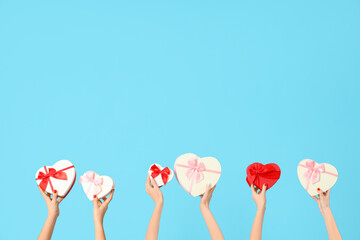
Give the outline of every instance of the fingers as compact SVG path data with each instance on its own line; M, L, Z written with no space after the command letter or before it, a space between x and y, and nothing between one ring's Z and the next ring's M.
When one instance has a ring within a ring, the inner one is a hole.
M325 192L324 192L319 188L317 188L317 192L319 196L319 198L323 198L321 197L325 196Z
M251 189L253 194L256 194L255 186L252 184L251 185Z
M311 199L312 197L316 202L320 201L318 200L320 199L315 196L311 196L310 194Z
M62 198L60 197L58 201L58 204L60 204L64 198Z
M116 189L113 189L110 194L110 196L103 202L108 205L112 199L113 198L114 190Z
M148 187L150 186L150 176L148 172L148 177L146 179L145 186Z
M57 201L58 194L57 190L54 190L54 195L53 193L52 201Z
M267 188L267 184L264 184L262 188L261 193L265 194Z
M44 192L46 191L44 191L39 187L38 187L40 191L41 194L45 200L48 199L49 196Z
M101 205L101 201L95 196L93 199L94 208L95 207L100 207Z
M150 176L150 180L153 187L158 188L159 188L155 180Z

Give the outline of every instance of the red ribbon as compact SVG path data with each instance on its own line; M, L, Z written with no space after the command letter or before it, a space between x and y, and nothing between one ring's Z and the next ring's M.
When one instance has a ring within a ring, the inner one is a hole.
M73 166L72 166L56 171L56 169L52 168L47 169L46 165L44 168L45 169L45 173L40 171L36 180L41 180L40 185L39 183L40 188L44 191L46 191L47 185L50 184L51 189L54 193L54 190L51 182L50 177L61 180L67 180L67 176L65 172L62 172L68 169L75 167Z
M160 170L155 164L151 166L150 170L152 171L151 175L154 179L155 178L159 175L161 174L161 176L164 184L165 186L168 180L168 177L170 173L170 169L167 167L162 170Z

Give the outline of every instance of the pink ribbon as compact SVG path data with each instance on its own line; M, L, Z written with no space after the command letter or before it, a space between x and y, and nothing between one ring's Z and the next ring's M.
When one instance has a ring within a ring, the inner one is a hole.
M307 181L306 192L308 189L310 184L313 184L320 181L320 175L321 173L325 173L333 176L337 176L339 175L330 172L326 172L325 169L325 165L323 164L319 164L316 168L315 166L316 162L312 160L308 160L305 164L305 165L300 164L299 166L304 167L308 169L303 175Z
M186 171L186 173L185 173L188 179L191 180L191 178L195 178L194 179L196 183L200 182L204 178L202 172L206 170L204 163L202 162L198 164L198 163L197 159L192 159L194 160L189 160L188 163L189 167Z
M90 192L91 188L93 192L92 195L96 195L101 192L101 187L103 183L103 179L96 173L92 171L89 171L84 174L84 175L80 177L79 183L91 183L88 188L86 192L86 196Z
M188 165L176 164L176 166L188 168L185 173L186 177L190 180L190 188L188 191L189 194L191 194L192 189L194 181L197 183L204 179L203 173L204 171L214 173L221 174L221 172L219 171L210 170L206 169L205 164L202 162L201 161L198 165L198 159L192 159L187 162Z

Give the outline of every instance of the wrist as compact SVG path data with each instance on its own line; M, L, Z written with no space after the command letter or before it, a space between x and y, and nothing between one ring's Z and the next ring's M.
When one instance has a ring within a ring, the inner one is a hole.
M94 221L95 225L99 225L102 226L103 224L103 219L94 218Z
M257 206L257 211L260 212L265 212L266 208L266 206L264 205L260 205L262 206Z
M200 210L209 210L209 205L204 203L200 203Z
M162 209L164 204L163 201L159 201L155 202L155 208Z
M48 213L47 218L47 219L56 220L57 219L59 215L57 214L52 213Z
M331 210L329 206L327 207L323 207L321 212L323 216L325 216L329 214L331 214Z

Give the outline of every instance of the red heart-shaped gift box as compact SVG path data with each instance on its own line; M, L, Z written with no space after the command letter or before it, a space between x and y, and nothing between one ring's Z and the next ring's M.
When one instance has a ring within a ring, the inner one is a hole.
M260 163L254 163L250 165L249 165L246 172L247 176L246 180L249 185L254 184L257 188L262 189L263 185L267 183L267 189L269 189L277 182L280 177L281 173L280 167L277 164L273 163L268 164L264 165Z

